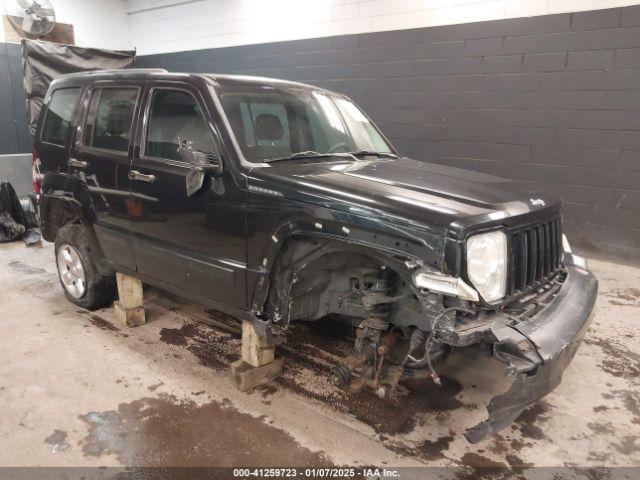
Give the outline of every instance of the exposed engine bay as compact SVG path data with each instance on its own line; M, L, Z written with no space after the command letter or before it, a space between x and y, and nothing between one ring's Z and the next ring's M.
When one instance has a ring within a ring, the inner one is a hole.
M330 314L336 314L355 328L355 340L352 354L333 370L333 377L338 385L354 393L367 388L393 403L400 401L397 394L399 382L408 379L423 379L441 384L438 368L455 350L464 350L468 358L493 357L504 365L504 372L496 372L497 378L510 377L513 384L506 394L494 398L488 407L489 419L465 432L467 439L474 443L508 425L528 404L540 398L559 383L560 377L555 373L527 393L526 377L543 378L536 373L546 364L539 346L527 335L518 330L518 326L536 323L540 313L553 302L562 290L568 275L567 268L560 269L534 292L497 309L484 307L478 303L415 288L405 275L399 273L413 266L407 262L394 264L357 251L333 251L332 243L296 242L276 268L270 302L273 327L286 330L292 321L317 321ZM570 331L566 339L575 345L574 338ZM467 368L474 368L471 361Z

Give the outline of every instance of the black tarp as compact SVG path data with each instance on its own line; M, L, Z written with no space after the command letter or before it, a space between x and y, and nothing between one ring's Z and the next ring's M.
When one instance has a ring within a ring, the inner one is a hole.
M65 74L86 71L109 69L119 69L131 67L134 61L135 51L114 51L74 46L41 41L23 40L22 45L23 67L23 79L27 105L27 111L30 133L34 135L44 97L51 81Z
M25 214L22 206L12 186L9 182L3 181L0 184L0 243L17 240L22 238L27 230L28 226L28 220Z

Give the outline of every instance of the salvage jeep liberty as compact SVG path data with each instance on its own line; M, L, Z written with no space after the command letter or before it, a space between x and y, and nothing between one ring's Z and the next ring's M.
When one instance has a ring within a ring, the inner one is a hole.
M294 321L320 321L331 313L352 325L356 334L353 354L332 372L343 385L365 385L392 399L399 381L409 378L440 382L436 368L449 357L462 351L468 368L473 370L480 357L494 360L511 384L487 404L488 418L464 433L474 443L510 424L526 407L556 387L588 326L597 292L597 281L582 258L572 253L562 229L560 201L525 184L452 167L403 158L361 109L346 96L295 82L244 76L169 73L164 70L131 69L67 75L53 82L45 98L34 144L34 180L39 199L42 232L45 240L54 241L59 278L69 301L91 310L114 300L114 271L122 272L206 306L252 322L272 342Z

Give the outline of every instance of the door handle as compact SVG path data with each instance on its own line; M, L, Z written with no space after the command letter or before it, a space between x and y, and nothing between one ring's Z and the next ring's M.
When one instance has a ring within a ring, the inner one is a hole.
M129 180L136 180L145 182L149 183L153 183L155 181L156 177L154 175L148 174L150 175L144 174L143 174L135 170L130 170L128 176Z
M74 158L69 158L68 161L68 165L71 167L83 169L87 168L87 162L85 161L78 160Z

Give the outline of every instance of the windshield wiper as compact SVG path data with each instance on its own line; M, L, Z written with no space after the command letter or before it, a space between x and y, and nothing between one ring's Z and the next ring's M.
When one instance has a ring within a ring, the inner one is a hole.
M351 154L341 153L321 153L314 151L305 151L301 152L297 152L287 156L279 157L268 159L262 160L263 162L268 163L282 161L302 159L321 158L328 158L332 157L347 158L352 160L354 159Z
M348 153L356 157L363 156L375 156L380 157L397 159L399 157L398 156L392 153L388 152L379 152L372 150L358 150L360 151L348 152Z
M354 160L361 156L373 156L396 159L398 156L392 153L383 152L379 152L372 150L358 150L360 151L348 152L322 153L315 151L307 151L297 152L287 156L271 158L262 161L266 163L303 159L309 159L338 157L338 158Z

